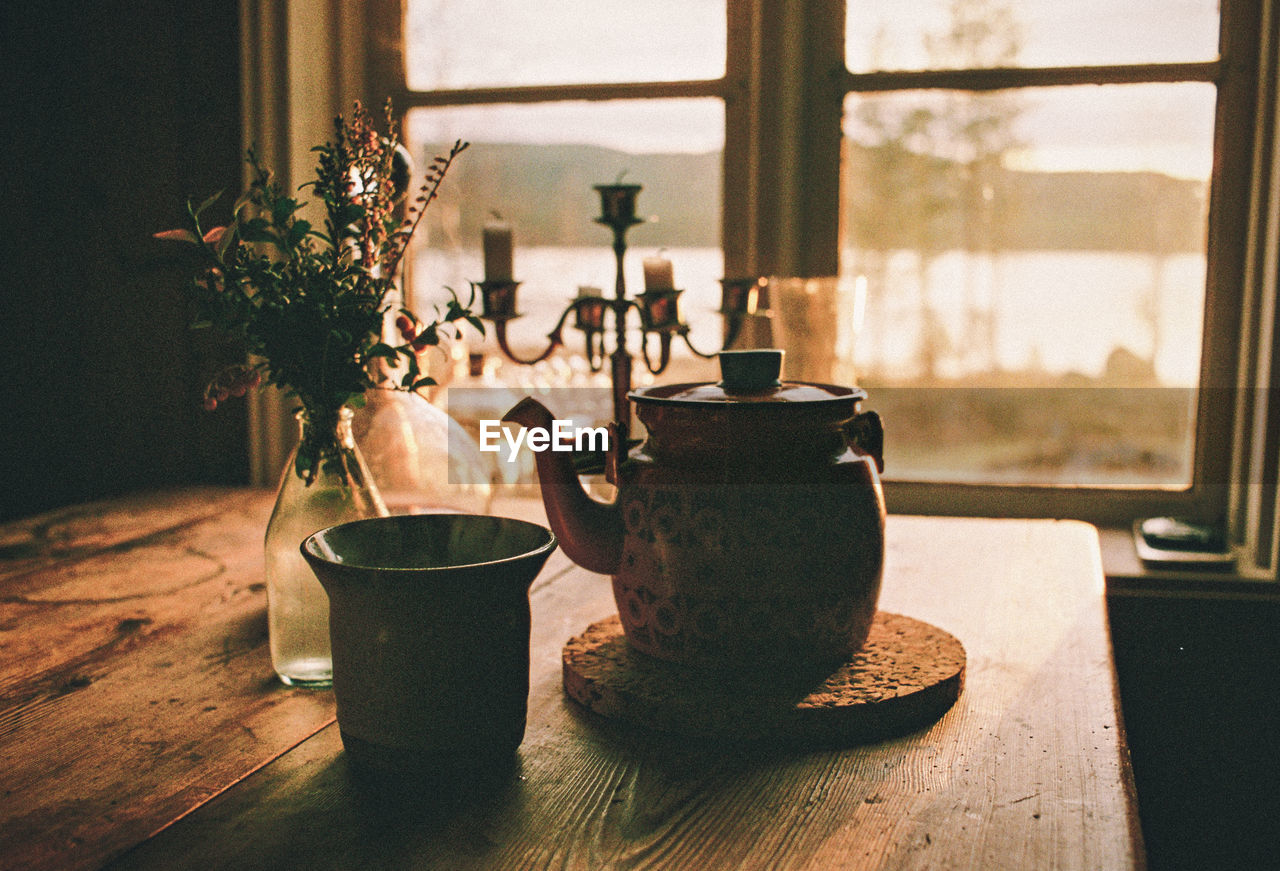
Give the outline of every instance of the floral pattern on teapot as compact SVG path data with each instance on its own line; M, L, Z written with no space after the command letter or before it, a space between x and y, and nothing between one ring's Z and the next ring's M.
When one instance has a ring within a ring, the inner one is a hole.
M883 537L877 495L865 489L825 484L799 485L728 484L628 488L621 507L625 532L622 560L612 582L626 636L636 649L664 659L711 664L741 658L795 662L846 659L863 643L874 614L883 561ZM834 517L846 519L843 536L823 537Z

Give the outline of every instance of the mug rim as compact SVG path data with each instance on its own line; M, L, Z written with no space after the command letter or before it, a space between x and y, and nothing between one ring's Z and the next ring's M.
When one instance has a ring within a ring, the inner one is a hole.
M469 513L429 512L422 514L405 514L366 518L331 525L308 535L301 543L299 548L305 558L312 559L340 568L402 573L439 572L491 567L531 558L554 550L558 544L557 538L549 528L541 524L516 518ZM482 519L535 528L546 535L546 541L537 547L507 557L479 562L469 562L437 566L390 566L334 560L315 549L315 543L321 537L340 529L389 521L404 522L427 517Z

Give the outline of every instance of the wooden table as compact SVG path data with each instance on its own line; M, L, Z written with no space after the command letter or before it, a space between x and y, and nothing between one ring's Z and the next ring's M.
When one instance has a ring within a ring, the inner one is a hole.
M260 491L189 490L81 506L0 528L0 869L158 868L455 869L486 868L802 868L1117 869L1143 866L1143 853L1109 647L1096 533L1075 522L892 517L882 607L929 621L961 638L970 657L965 690L952 710L933 726L901 738L839 752L755 751L699 746L612 724L576 709L560 692L560 650L565 640L614 610L608 583L555 556L533 587L532 686L528 728L515 774L462 797L381 794L356 780L341 749L330 692L286 689L273 679L267 650L261 540L272 497Z

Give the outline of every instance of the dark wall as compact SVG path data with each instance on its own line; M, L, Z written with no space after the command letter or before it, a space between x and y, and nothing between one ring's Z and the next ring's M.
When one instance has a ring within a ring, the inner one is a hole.
M1280 644L1280 602L1236 601L1225 599L1114 597L1109 599L1113 644L1150 871L1231 871L1280 867L1276 844L1280 843Z
M171 247L150 238L153 232L177 226L184 201L225 189L233 200L240 181L240 45L237 4L220 0L179 2L129 2L0 4L0 117L4 132L0 139L0 334L6 403L0 425L5 433L0 519L19 517L67 503L159 486L196 482L235 483L248 480L243 402L209 415L199 407L204 381L236 354L212 336L189 330L192 314L180 288L188 270Z

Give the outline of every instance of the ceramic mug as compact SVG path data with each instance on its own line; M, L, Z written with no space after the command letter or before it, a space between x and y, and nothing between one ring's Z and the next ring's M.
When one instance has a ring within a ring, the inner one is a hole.
M301 551L329 595L336 713L345 750L360 764L382 771L456 773L491 767L511 760L524 735L529 684L530 612L527 590L558 543L549 529L515 519L463 514L387 516L347 523L317 532L302 542Z

